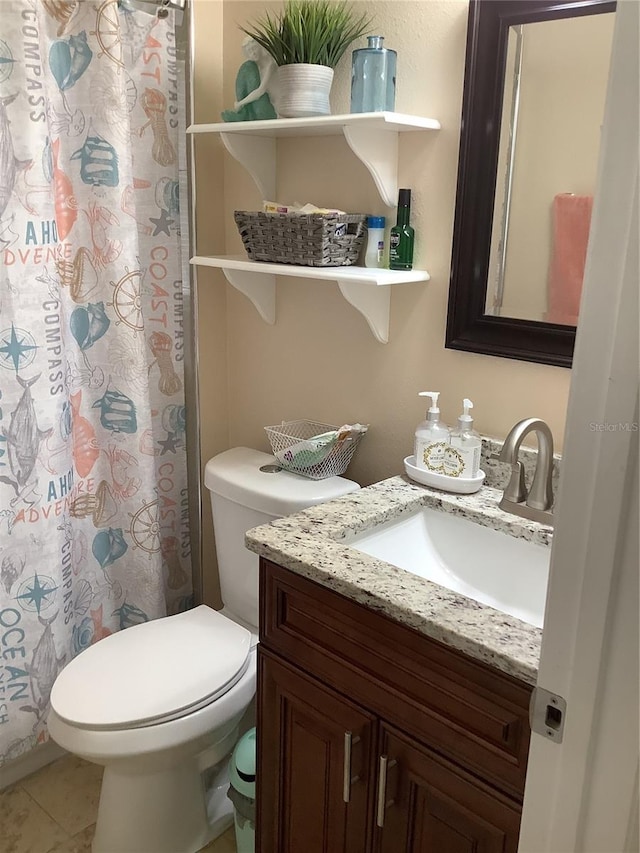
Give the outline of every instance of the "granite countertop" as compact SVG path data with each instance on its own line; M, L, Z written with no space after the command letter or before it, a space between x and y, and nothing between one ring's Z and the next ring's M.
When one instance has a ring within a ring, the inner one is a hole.
M483 449L483 467L489 484L473 495L454 495L414 483L404 476L396 476L332 501L253 529L246 534L246 547L270 560L468 655L533 685L537 680L542 631L524 622L350 547L345 540L384 522L401 518L421 506L463 516L477 523L549 548L553 537L551 528L504 512L497 507L502 495L504 473L486 461L492 446Z

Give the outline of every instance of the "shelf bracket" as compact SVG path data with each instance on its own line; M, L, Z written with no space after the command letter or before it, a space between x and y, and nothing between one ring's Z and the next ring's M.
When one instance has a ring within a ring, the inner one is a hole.
M344 125L343 130L346 141L353 152L366 167L370 173L385 205L389 207L395 206L397 201L398 183L397 169L398 157L398 132L393 130L377 129Z
M228 152L249 172L261 193L263 199L275 199L276 191L276 139L268 136L255 136L238 133L226 133L222 132L220 136L223 143Z
M373 286L368 283L348 281L341 279L337 279L338 286L345 299L364 316L375 338L381 343L389 343L390 288L388 285Z
M276 289L276 276L272 274L250 272L242 270L231 269L224 267L223 271L226 278L231 285L251 301L264 321L271 325L275 324L276 316L276 305L275 301Z

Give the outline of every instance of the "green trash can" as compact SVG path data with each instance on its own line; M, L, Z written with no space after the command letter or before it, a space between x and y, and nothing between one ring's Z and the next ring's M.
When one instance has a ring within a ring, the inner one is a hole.
M256 747L256 731L255 727L245 733L236 745L230 759L229 770L230 785L228 795L234 806L237 853L255 853Z

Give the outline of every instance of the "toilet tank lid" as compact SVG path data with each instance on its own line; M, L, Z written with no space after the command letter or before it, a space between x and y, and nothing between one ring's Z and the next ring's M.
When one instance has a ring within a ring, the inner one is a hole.
M238 447L224 452L209 460L205 469L205 485L212 493L257 511L276 517L281 517L359 490L360 486L355 482L342 477L335 477L319 480L312 480L281 469L274 473L268 473L260 470L264 465L277 466L276 459L272 456L253 449Z
M51 706L58 715L72 725L93 729L115 729L139 727L186 714L225 693L237 682L246 669L252 638L247 629L207 606L201 605L186 612L139 624L106 637L83 651L62 670L51 689Z

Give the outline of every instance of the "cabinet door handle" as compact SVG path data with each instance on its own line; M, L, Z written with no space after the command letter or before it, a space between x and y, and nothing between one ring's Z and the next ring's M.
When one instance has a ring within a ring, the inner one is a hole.
M353 737L352 732L345 732L344 737L343 781L343 800L346 804L350 802L351 788L352 783L359 780L359 776L351 777L351 768L352 746L361 741L359 736Z
M386 808L394 803L394 799L386 801L387 771L397 765L397 761L393 759L390 762L387 755L380 755L379 760L378 787L377 798L376 825L381 828L384 826L384 821Z

